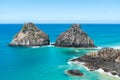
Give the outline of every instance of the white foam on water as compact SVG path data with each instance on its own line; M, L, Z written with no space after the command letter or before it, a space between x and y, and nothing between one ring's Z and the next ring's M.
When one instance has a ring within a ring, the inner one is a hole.
M108 46L108 48L120 49L120 46ZM101 49L105 47L97 47L97 49Z
M102 49L102 47L97 47L97 49Z
M47 46L43 46L46 47L54 47L54 45L49 45Z
M33 46L30 48L40 48L40 46Z
M120 46L112 46L112 48L116 49L120 49Z
M90 71L90 69L89 69L85 66L84 65L86 64L83 62L73 61L69 61L68 64L70 65L74 65L72 64L76 65L81 66L85 68L86 70Z
M50 44L54 44L56 42L50 42Z
M105 72L102 68L97 69L99 70L94 70L100 73L109 75L110 76L120 78L118 75L114 75L109 72Z
M55 43L56 42L51 42L50 45L40 46L30 46L31 48L35 48L46 47L54 47L54 45L51 45Z
M54 47L54 45L51 45L55 43L56 42L50 42L50 45L44 46L45 47Z
M66 65L59 65L58 68L65 68L69 66Z
M120 49L120 46L109 46L108 48ZM105 47L99 47L101 46L97 47L96 49L101 49Z
M68 60L71 61L73 59L80 58L78 57L74 57Z
M75 52L79 52L79 50L75 50Z
M77 65L81 65L79 66L86 64L84 62L72 61L71 61L66 62L70 65L74 64Z

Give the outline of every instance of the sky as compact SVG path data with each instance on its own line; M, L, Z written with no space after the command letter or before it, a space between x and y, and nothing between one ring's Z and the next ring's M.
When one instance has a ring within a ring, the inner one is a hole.
M120 23L120 0L0 0L0 23L23 23L27 22L44 23Z

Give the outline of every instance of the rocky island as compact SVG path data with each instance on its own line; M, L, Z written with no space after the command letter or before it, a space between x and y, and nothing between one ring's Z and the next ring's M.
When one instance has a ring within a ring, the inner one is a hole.
M9 45L12 46L38 46L49 45L50 43L50 41L48 35L39 29L32 23L31 22L29 23L24 24L23 28L21 30L18 34L15 35L12 41Z
M78 76L83 76L83 73L81 72L77 69L78 70L66 70L65 73L69 75Z
M88 34L83 31L82 30L79 24L73 24L70 29L69 29L65 32L62 33L57 39L54 45L60 47L73 47L88 48L94 48L95 47L94 42L88 37L90 36L86 35Z
M73 62L84 63L82 62L86 63L83 65L85 66L91 70L92 71L97 70L101 68L102 69L106 72L109 72L114 75L118 75L120 78L120 50L111 48L104 48L100 50L96 53L92 53L88 55L87 55L74 59L70 60Z

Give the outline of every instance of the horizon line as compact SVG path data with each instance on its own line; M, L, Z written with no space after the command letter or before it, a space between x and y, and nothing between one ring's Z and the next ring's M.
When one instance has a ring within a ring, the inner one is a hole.
M83 24L120 24L120 20L26 20L24 21L0 21L0 24L22 24L30 22L37 24L72 24L76 23Z
M65 23L61 22L56 22L58 23L54 22L50 23L52 22L32 22L31 20L32 23L37 24L120 24L120 21L119 23L117 22L115 23L114 21L113 23L107 22L96 22L98 23L94 22L90 23L91 22L81 22L83 23L79 22L63 22ZM18 22L14 23L16 22L12 23L7 22L9 23L0 23L1 24L23 24L31 22L29 21L27 22Z

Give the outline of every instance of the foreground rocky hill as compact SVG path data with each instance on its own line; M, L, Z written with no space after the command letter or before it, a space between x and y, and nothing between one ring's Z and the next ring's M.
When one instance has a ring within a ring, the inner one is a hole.
M106 72L110 72L114 75L116 75L120 76L120 50L111 48L104 48L100 50L96 53L93 53L89 55L85 55L85 56L70 60L74 62L74 61L81 62L79 63L84 62L86 67L87 67L91 70L99 70L97 69L101 68Z
M74 24L69 28L71 29L69 29L65 32L62 33L57 39L55 43L55 46L62 47L79 47L84 48L95 47L94 42L88 37L90 36L86 35L88 34L83 31L82 30L79 24Z
M12 41L9 45L12 46L38 46L49 45L50 42L49 39L48 35L39 29L32 23L31 22L29 23L24 24L24 25L20 32L14 36L13 40Z

